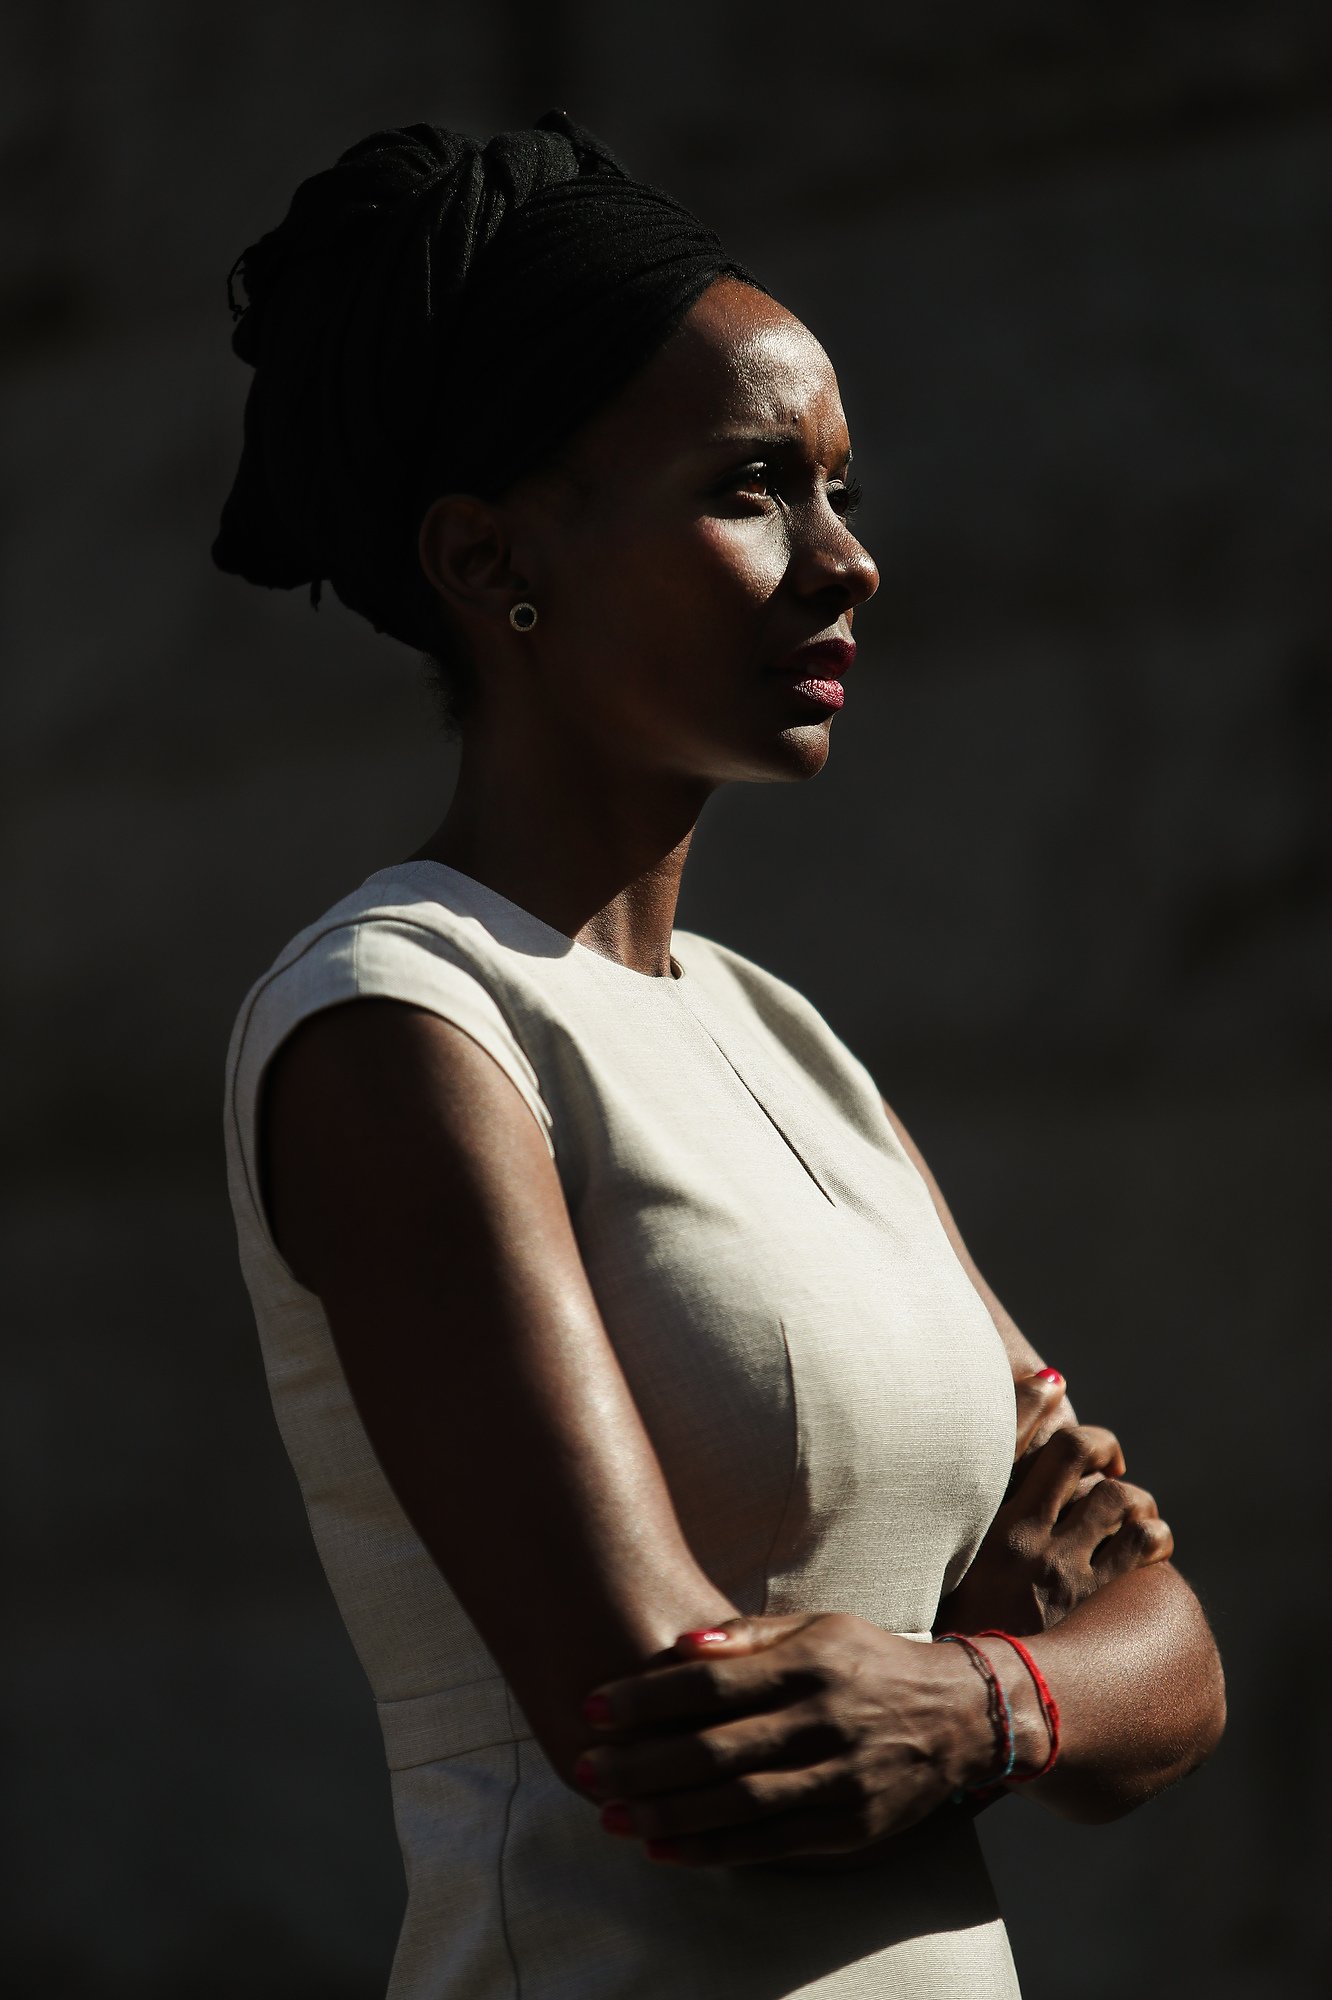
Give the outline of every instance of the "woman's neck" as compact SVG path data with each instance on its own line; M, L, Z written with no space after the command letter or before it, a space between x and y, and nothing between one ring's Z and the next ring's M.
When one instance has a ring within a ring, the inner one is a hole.
M683 870L698 817L710 787L616 773L613 783L594 773L547 765L537 772L502 774L468 759L465 751L453 799L439 827L411 858L438 861L478 880L562 933L638 972L661 977L670 975L670 946Z

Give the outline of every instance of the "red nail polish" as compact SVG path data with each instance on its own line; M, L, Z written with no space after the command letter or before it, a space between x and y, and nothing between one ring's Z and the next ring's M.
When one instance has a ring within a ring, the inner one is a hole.
M1063 1381L1064 1377L1059 1371L1051 1367L1047 1367L1037 1372L1036 1380Z
M699 1644L711 1644L728 1642L732 1635L725 1631L713 1628L684 1632L680 1637L681 1641L692 1641Z
M584 1755L578 1759L573 1769L573 1778L576 1785L585 1790L596 1791L599 1782L596 1769L589 1756Z
M611 1710L608 1698L601 1694L593 1694L586 1699L583 1705L583 1714L588 1721L594 1724L608 1724L611 1720Z
M607 1831L618 1834L632 1834L634 1831L628 1807L621 1802L615 1801L604 1805L601 1814L601 1825Z
M678 1859L680 1850L677 1842L665 1839L652 1839L645 1842L645 1852L650 1859L664 1861L673 1861Z

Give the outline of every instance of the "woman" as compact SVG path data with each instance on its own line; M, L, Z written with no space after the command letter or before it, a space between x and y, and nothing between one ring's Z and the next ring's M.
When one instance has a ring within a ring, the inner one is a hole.
M227 1124L233 1206L276 1408L329 1576L379 1703L410 1893L390 1991L396 1998L1013 1994L1017 1983L971 1821L997 1784L1075 1819L1112 1818L1198 1764L1220 1735L1224 1697L1215 1647L1150 1497L1127 1483L1116 1439L1084 1425L979 1276L920 1157L862 1066L798 992L672 919L698 813L724 781L801 781L821 771L876 567L851 530L850 443L831 365L814 338L677 203L631 180L590 134L554 112L484 147L428 125L373 136L299 189L284 224L245 253L236 350L254 366L241 465L214 553L221 566L270 585L330 582L348 605L438 662L463 753L455 795L436 833L302 931L245 1001L230 1051Z

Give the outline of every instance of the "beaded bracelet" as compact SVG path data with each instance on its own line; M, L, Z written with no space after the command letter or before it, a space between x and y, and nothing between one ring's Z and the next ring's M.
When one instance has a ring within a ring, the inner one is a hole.
M952 1794L952 1803L961 1803L968 1794L983 1801L997 1794L1013 1772L1016 1754L1011 1712L1004 1690L989 1658L970 1636L955 1631L936 1635L936 1643L950 1642L961 1644L978 1667L987 1682L987 1712L995 1730L998 1754L1003 1766L996 1776L977 1785L957 1788Z
M1022 1641L1010 1633L994 1628L988 1628L977 1636L991 1636L1003 1639L1016 1650L1034 1683L1049 1736L1049 1751L1045 1762L1039 1769L1026 1773L1012 1775L1008 1781L1015 1784L1029 1782L1044 1776L1055 1767L1060 1747L1060 1718L1058 1706L1039 1667Z

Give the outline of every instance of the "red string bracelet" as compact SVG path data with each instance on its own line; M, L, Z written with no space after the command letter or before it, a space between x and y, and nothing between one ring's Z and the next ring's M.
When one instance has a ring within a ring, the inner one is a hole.
M984 1802L999 1793L1012 1771L1015 1760L1015 1747L1010 1706L992 1662L970 1636L953 1631L935 1635L935 1643L953 1642L961 1645L978 1666L987 1683L987 1713L995 1733L1000 1766L997 1776L978 1785L960 1788L953 1793L953 1802L959 1804L968 1793Z
M1008 1780L1009 1785L1030 1782L1045 1775L1054 1768L1060 1750L1060 1718L1058 1706L1039 1667L1022 1641L1010 1633L994 1628L987 1628L976 1636L1000 1637L1016 1650L1034 1683L1049 1736L1049 1751L1045 1763L1038 1769L1031 1772L1011 1775Z

